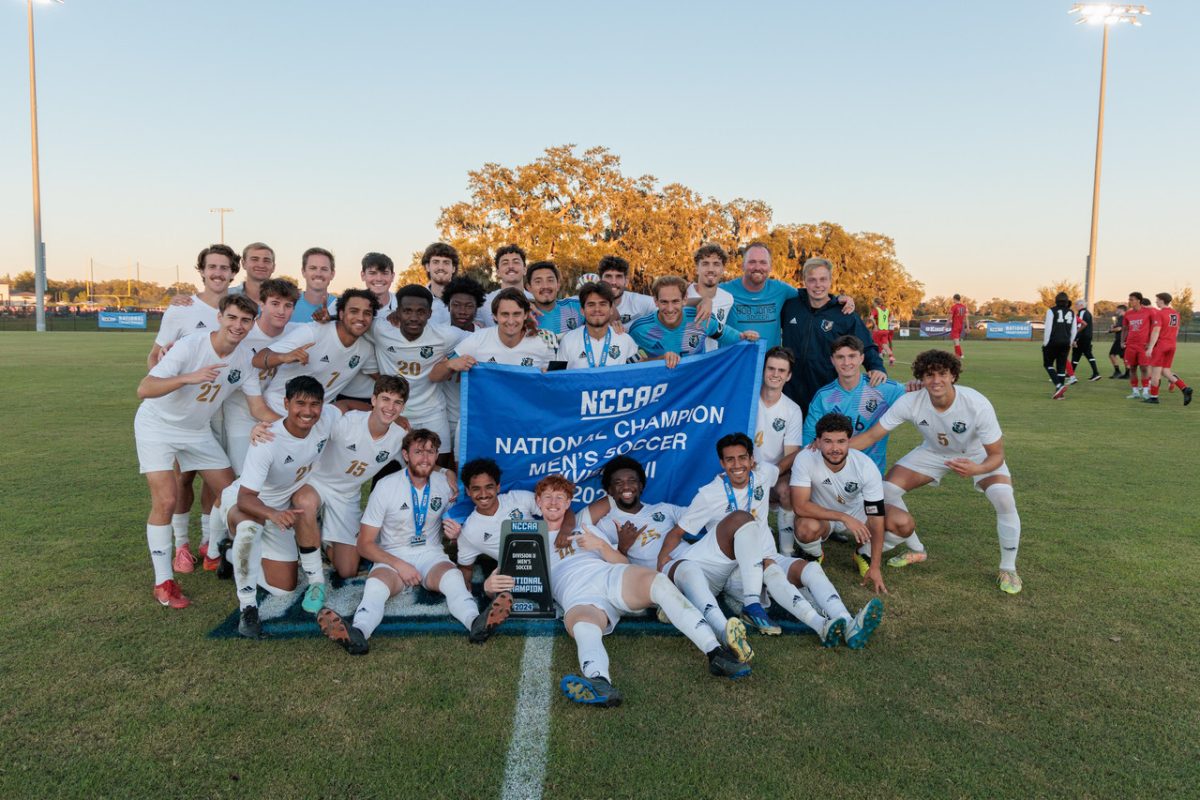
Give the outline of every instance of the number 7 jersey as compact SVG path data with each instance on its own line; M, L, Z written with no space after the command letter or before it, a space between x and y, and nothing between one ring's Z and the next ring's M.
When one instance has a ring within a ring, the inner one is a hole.
M981 460L984 454L984 445L995 443L1003 437L993 406L982 394L972 388L955 385L955 399L943 413L935 409L925 389L907 393L896 401L879 420L879 424L890 432L907 420L914 424L924 440L920 446L948 459L966 456L974 460Z

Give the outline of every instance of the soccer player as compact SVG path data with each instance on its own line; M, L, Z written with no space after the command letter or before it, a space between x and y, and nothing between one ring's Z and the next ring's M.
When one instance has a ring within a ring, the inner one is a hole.
M297 560L309 583L301 607L314 614L324 605L325 591L317 513L321 500L309 483L314 465L329 440L330 431L340 414L335 407L323 408L325 394L322 385L312 376L300 375L287 380L285 399L286 416L270 426L271 440L256 444L248 453L241 477L225 489L215 510L234 533L231 558L240 614L238 632L243 638L264 639L257 607L257 590L259 578L279 592L295 589Z
M734 433L721 437L716 446L723 472L700 490L663 541L658 560L659 571L675 579L682 562L698 565L712 593L724 590L729 599L742 603L742 622L765 635L779 635L782 629L770 620L763 607L763 589L789 613L814 630L825 647L834 646L845 631L844 620L827 620L792 586L778 563L779 557L767 523L769 489L778 479L778 469L770 464L756 464L753 457L753 443L745 433ZM681 552L676 551L683 539L691 544Z
M1149 397L1149 382L1150 356L1145 349L1149 339L1154 313L1149 307L1149 301L1139 292L1131 292L1128 299L1129 307L1125 314L1123 325L1126 370L1129 375L1131 392L1125 399L1145 399Z
M241 293L250 298L255 298L259 296L262 283L272 278L275 268L275 253L270 246L262 242L254 242L243 248L241 266L244 272L244 280L242 284L231 286L229 291L233 294Z
M463 466L461 476L466 493L474 505L474 510L461 525L449 519L444 520L444 532L447 538L457 542L457 562L465 580L470 581L475 564L482 557L498 564L500 557L499 548L503 522L507 520L530 520L540 513L533 493L521 490L499 491L502 473L497 463L490 459L474 459ZM513 577L499 574L494 566L489 566L483 570L488 575L483 588L491 595L513 590L515 583Z
M1109 330L1114 336L1109 355L1114 371L1109 379L1127 379L1129 375L1127 369L1123 374L1124 360L1124 345L1123 341L1124 327L1124 318L1127 307L1124 303L1117 306L1117 316Z
M1193 390L1174 374L1171 369L1176 348L1180 319L1179 313L1171 307L1172 296L1168 293L1162 292L1155 295L1156 312L1153 319L1149 340L1144 351L1150 356L1150 395L1144 402L1158 404L1159 385L1164 373L1173 389L1178 387L1182 392L1184 406L1189 405L1192 399Z
M304 323L313 321L313 314L323 308L331 318L336 311L336 297L328 292L328 287L335 274L335 262L333 254L328 250L318 247L311 247L302 254L301 275L305 282L305 290L297 302L293 316L296 322Z
M696 271L695 282L688 286L686 296L688 300L708 301L711 315L722 325L727 324L734 301L733 296L719 285L724 276L728 255L720 245L708 243L701 246L693 255ZM706 350L716 350L719 346L717 341L709 339L706 343Z
M863 451L905 421L912 422L925 441L894 464L887 472L883 488L886 504L902 511L908 511L903 499L905 493L929 483L937 485L948 471L972 479L976 489L982 491L995 509L1000 553L998 581L1001 591L1014 595L1022 590L1022 582L1016 571L1021 525L1013 493L1011 475L1005 462L1002 433L993 407L985 397L973 388L955 386L961 371L961 362L947 351L929 350L917 355L912 364L913 376L922 382L923 389L908 393L896 401L870 429L853 437L850 446ZM923 549L913 553L911 543L909 552L888 561L890 566L923 562L927 556Z
M872 311L869 321L874 324L873 340L879 349L881 354L887 356L889 365L895 365L894 354L891 347L891 339L892 333L890 325L890 311L878 297L873 300Z
M426 287L434 299L431 311L430 321L438 325L451 326L449 309L443 298L445 290L458 271L460 260L457 250L451 245L439 241L429 245L422 254L421 263L426 271L429 281Z
M495 275L501 286L486 295L480 315L484 326L495 326L496 321L492 313L492 301L503 289L512 288L523 293L527 298L532 299L532 295L525 287L526 257L525 251L517 245L509 244L497 249L494 257Z
M662 276L653 281L652 290L658 309L657 314L640 317L630 324L628 332L639 348L639 358L651 360L664 359L668 368L674 368L682 357L703 353L705 349L705 340L710 337L724 344L744 340L753 341L759 339L756 331L739 331L730 326L721 324L711 316L702 323L698 322L696 309L685 305L686 281L678 276Z
M151 350L147 358L147 368L152 369L162 357L164 349L186 335L196 332L212 333L218 329L217 319L219 303L227 294L233 278L240 270L240 258L229 246L218 244L203 249L198 255L196 269L200 274L203 288L200 292L188 297L188 304L171 304L164 313Z
M563 522L576 486L560 474L542 478L535 487L536 502L554 540L554 553L549 555L549 572L553 597L563 610L564 627L576 642L581 674L564 676L560 685L567 698L575 702L613 707L622 703L621 695L612 685L608 657L601 638L614 629L622 613L634 613L656 604L670 620L707 658L711 675L739 678L750 674L750 667L719 643L701 615L667 577L645 567L634 565L597 531L574 532Z
M856 314L851 314L829 293L832 282L832 262L823 258L809 258L801 269L805 290L784 304L782 312L782 342L795 354L796 366L784 392L807 414L810 401L817 390L837 377L830 360L830 347L835 340L847 334L856 336L864 345L864 358L871 384L878 386L888 377L877 347L873 343L862 319Z
M1071 359L1072 373L1082 358L1086 358L1092 369L1092 375L1088 381L1093 382L1101 380L1101 376L1092 350L1094 329L1093 315L1087 308L1087 302L1083 299L1078 299L1075 304L1075 316L1077 328L1075 338L1072 344ZM1078 381L1073 374L1068 381L1068 385Z
M339 299L337 317L334 324L312 322L299 325L267 348L255 354L253 364L259 370L277 370L264 395L265 402L277 413L282 413L285 387L290 378L300 375L310 375L316 378L331 397L338 397L358 373L373 374L378 371L371 341L364 336L371 327L377 308L377 300L371 292L360 289L347 289Z
M527 267L525 280L527 287L533 296L533 315L540 329L549 331L559 336L582 325L582 312L577 297L558 299L561 282L561 277L557 267L552 261L537 261Z
M484 328L482 312L486 294L477 280L465 275L458 275L448 283L442 298L449 311L451 326L467 333L471 333ZM456 375L453 380L442 382L441 387L446 403L446 414L452 437L451 442L452 450L456 449L461 408L460 381Z
M619 365L638 361L638 346L628 333L618 333L610 322L613 316L614 292L609 283L588 282L581 287L578 297L586 325L568 332L559 338L559 353L561 358L567 362L567 368L593 368Z
M772 464L778 468L780 475L775 485L770 488L770 504L777 509L777 532L780 553L791 553L794 539L794 515L791 508L790 493L786 477L803 442L804 420L802 410L790 399L783 395L782 388L791 377L794 359L790 351L782 347L773 347L766 353L758 408L753 457L756 462Z
M374 295L379 306L375 314L376 318L388 316L396 310L396 298L391 289L395 274L394 264L391 258L384 254L370 251L363 258L361 264L361 278L367 291ZM366 409L370 404L370 398L374 385L372 377L360 371L340 395L335 396L335 401L350 400L360 404L355 408Z
M548 330L531 330L527 323L531 316L531 303L518 289L504 289L492 300L492 313L497 323L495 327L477 331L462 339L448 358L435 364L430 374L430 381L437 382L448 380L452 375L471 369L477 363L496 363L545 369L557 357L557 337Z
M451 430L446 412L446 401L442 389L431 380L431 369L449 354L466 334L458 328L431 322L432 309L435 304L429 289L410 283L396 293L398 308L386 318L377 318L372 328L375 359L381 373L404 376L410 385L405 415L413 429L423 428L437 432L442 454L442 465L450 466Z
M613 255L606 255L600 259L597 270L600 281L611 287L614 298L613 303L622 325L627 327L632 320L655 312L656 306L654 299L648 295L627 291L630 267L629 263L626 259Z
M1075 339L1077 327L1071 300L1065 292L1060 292L1056 295L1054 307L1047 310L1044 321L1043 344L1043 364L1055 388L1052 399L1059 400L1065 398L1066 388L1066 367L1072 343Z
M359 554L374 563L366 583L361 601L350 625L333 609L322 609L317 619L323 633L352 655L367 654L369 638L381 621L388 598L418 585L445 596L449 612L467 629L470 642L483 643L508 616L512 606L512 595L504 592L491 599L482 612L467 587L462 574L442 551L442 519L454 495L446 476L434 469L441 443L433 430L413 429L403 438L402 452L408 468L382 478L375 486L362 517L357 543Z
M959 359L964 358L961 343L969 324L969 311L966 305L962 303L960 294L953 294L954 303L950 309L951 319L951 330L950 337L954 343L954 352Z
M190 604L174 579L172 559L172 514L176 511L178 489L174 468L177 462L184 474L200 472L206 484L218 495L234 479L227 454L222 450L209 423L221 404L237 390L247 391L253 411L263 419L275 418L262 402L250 362L249 350L239 346L253 325L258 306L244 296L228 296L219 301L218 329L179 340L138 385L137 394L142 401L135 418L134 427L140 470L147 477L152 507L147 522L147 539L155 574L155 598L163 605L181 609Z
M332 427L329 441L318 460L309 482L321 499L321 540L326 547L337 579L349 579L358 573L360 562L357 540L362 515L360 501L362 486L373 479L400 452L406 432L400 423L409 393L409 384L402 376L382 375L376 381L371 412L352 410L340 417Z

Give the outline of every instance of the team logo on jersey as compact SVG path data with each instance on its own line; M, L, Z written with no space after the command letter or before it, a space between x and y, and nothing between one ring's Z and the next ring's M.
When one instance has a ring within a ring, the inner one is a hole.
M522 512L518 509L513 509L508 516L512 520L519 520L523 518Z
M383 463L387 461L390 457L390 451L384 450L378 453L376 457L377 463Z
M959 421L952 424L952 431L958 434L961 434L965 432L967 428L966 423Z
M754 492L754 498L757 502L762 499L764 495L764 491L762 486L756 486Z
M868 413L872 413L876 411L879 405L878 400L874 398L866 400L865 409Z
M689 334L688 343L689 348L694 348L699 345L700 338L699 334L694 333L690 335Z
M828 332L832 330L833 326L833 322L830 320L825 320L821 322L821 327L823 331Z
M319 441L317 445L317 451L318 455L321 453L324 447L328 440L327 438Z
M844 488L847 493L852 494L858 491L859 485L855 482L849 482L845 484Z
M419 352L421 358L426 359L432 357L435 349L431 346L427 345L422 347Z
M782 432L785 428L786 423L783 418L776 418L773 420L772 427L776 432Z
M358 355L353 355L348 364L349 368L353 369L355 367L359 364L361 360Z
M566 322L566 326L568 330L572 330L576 329L578 325L578 321L573 318L569 318Z
M437 512L442 506L442 499L439 497L434 497L430 503L430 507L432 511Z
M234 384L240 381L241 376L241 372L237 369L232 369L228 374L227 379L230 384Z
M612 345L609 349L609 357L614 358L620 358L620 348L616 345Z
M521 366L533 366L534 362L532 357L524 357L521 361Z
M665 514L659 510L652 515L652 519L656 522L661 522L665 521Z

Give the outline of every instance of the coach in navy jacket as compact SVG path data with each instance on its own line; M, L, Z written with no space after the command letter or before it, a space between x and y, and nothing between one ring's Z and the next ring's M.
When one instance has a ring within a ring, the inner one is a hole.
M847 334L857 336L865 345L864 365L874 385L886 379L887 375L879 351L861 317L856 313L845 314L842 307L829 293L831 282L831 264L826 259L814 258L806 261L803 270L805 289L784 304L781 314L782 345L790 349L796 357L796 366L783 391L807 413L810 401L820 388L837 378L831 359L831 345L838 338Z

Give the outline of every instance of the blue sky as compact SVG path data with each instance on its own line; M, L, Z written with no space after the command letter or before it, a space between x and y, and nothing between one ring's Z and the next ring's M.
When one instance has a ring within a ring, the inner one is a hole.
M1009 2L565 3L181 2L70 0L36 8L44 234L51 278L82 276L93 257L98 278L121 277L136 259L144 277L169 283L219 231L214 206L227 206L226 239L236 246L257 238L274 244L284 271L296 275L301 251L318 243L333 250L341 262L336 288L357 283L357 259L368 250L388 251L400 263L434 238L438 209L466 196L466 172L488 161L518 165L556 144L603 145L622 157L625 171L680 182L716 198L754 197L771 204L776 222L831 222L893 236L902 262L932 293L1033 299L1037 285L1083 275L1088 243L1101 29L1073 25L1068 2L1024 0ZM1200 165L1194 143L1200 130L1200 2L1158 0L1144 28L1116 28L1110 46L1098 268L1100 298L1183 287L1200 275L1191 233L1200 205ZM0 163L0 274L31 268L32 241L25 3L0 0L0 116L5 134Z

